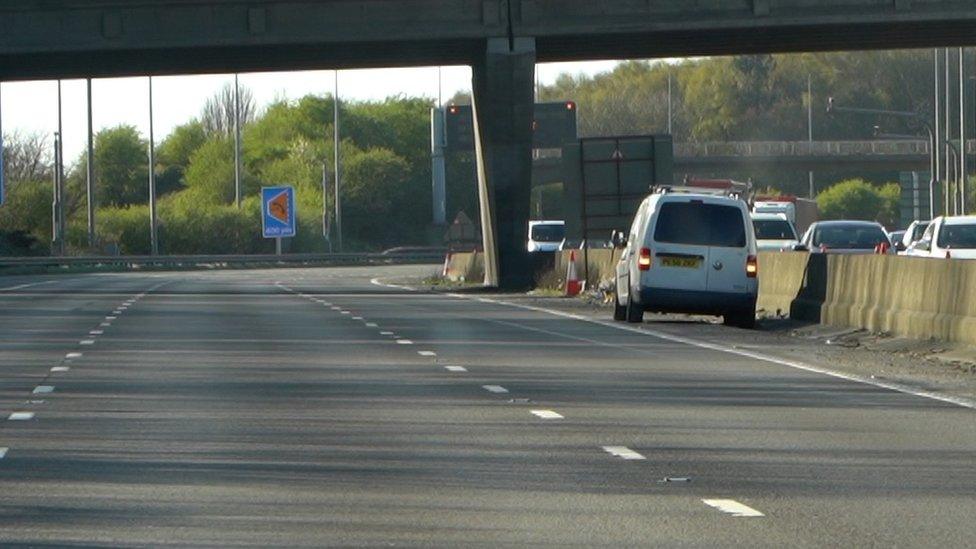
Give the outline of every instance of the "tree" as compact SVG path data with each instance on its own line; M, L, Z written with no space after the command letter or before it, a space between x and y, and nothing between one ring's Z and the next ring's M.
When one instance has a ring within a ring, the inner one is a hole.
M206 102L201 117L203 127L208 135L230 136L234 134L235 128L235 91L233 83L228 83ZM256 112L255 102L253 93L249 88L243 86L239 87L240 111L240 123L242 127L248 124L254 119Z
M40 133L23 133L17 131L3 136L3 162L5 181L9 184L13 184L23 181L31 181L50 180L53 175L53 150L49 144L47 136Z
M148 145L140 136L134 126L123 125L117 127L100 131L95 135L95 148L94 152L96 172L96 197L98 206L124 206L148 203Z
M861 179L851 179L836 184L820 193L817 198L821 218L826 220L839 219L866 220L877 221L887 226L893 226L898 220L898 202L900 194L900 187L896 182L881 187L877 187Z
M195 119L189 123L176 127L170 135L158 146L156 155L157 193L161 196L174 192L186 186L185 173L189 166L192 156L207 140L207 135L202 123Z

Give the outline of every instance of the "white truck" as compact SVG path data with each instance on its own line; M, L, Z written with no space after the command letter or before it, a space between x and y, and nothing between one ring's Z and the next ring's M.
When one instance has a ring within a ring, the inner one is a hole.
M803 234L811 224L819 220L819 209L815 200L800 198L793 196L783 196L773 197L759 196L754 199L752 212L756 214L783 214L794 226L798 234Z

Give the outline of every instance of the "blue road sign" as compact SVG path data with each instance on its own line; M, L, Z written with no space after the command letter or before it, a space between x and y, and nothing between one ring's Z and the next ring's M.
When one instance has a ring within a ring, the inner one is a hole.
M273 238L294 237L296 233L295 197L293 187L280 186L262 188L262 208L263 234L264 238Z

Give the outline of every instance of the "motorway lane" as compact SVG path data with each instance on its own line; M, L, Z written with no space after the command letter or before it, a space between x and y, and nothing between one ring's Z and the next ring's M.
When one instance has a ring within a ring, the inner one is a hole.
M0 464L0 542L28 544L361 545L670 545L703 546L968 545L976 534L971 518L976 508L976 423L973 410L612 328L481 301L399 291L370 284L369 278L417 272L417 268L311 269L85 277L0 293L4 331L1 381L9 382L2 411L34 410L35 419L0 424L0 447L11 448ZM158 285L124 311L88 347L77 344L112 308ZM731 517L701 500L730 499L762 512L764 517ZM44 373L69 352L83 352L66 372ZM645 459L625 460L603 449L623 445ZM43 398L29 394L34 381L56 387ZM30 344L11 357L7 348L23 338ZM562 419L544 419L531 412L557 412ZM667 476L691 478L691 482L660 482Z

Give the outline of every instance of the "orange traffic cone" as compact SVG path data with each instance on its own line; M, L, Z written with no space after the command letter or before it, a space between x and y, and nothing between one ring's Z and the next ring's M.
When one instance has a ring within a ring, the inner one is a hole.
M578 295L582 290L582 283L579 279L576 266L576 253L574 249L570 255L568 263L565 290L565 295L570 297Z

